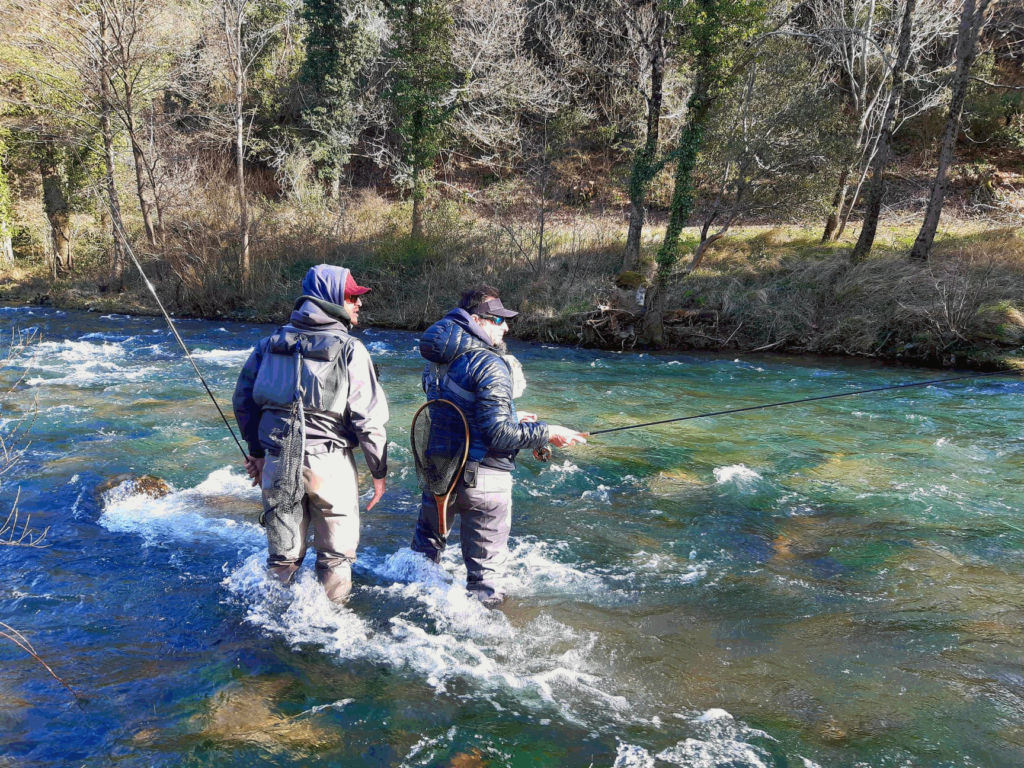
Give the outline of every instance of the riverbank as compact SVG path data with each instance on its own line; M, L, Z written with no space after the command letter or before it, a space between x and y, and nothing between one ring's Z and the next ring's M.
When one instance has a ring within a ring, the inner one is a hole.
M310 265L323 262L344 264L375 291L363 312L366 324L384 328L422 330L454 305L463 286L482 281L498 286L507 303L522 310L512 332L519 338L620 350L637 349L642 296L661 231L651 226L639 270L622 273L624 223L614 216L565 216L548 221L544 242L529 242L530 226L474 217L452 207L432 210L425 238L414 240L404 234L404 207L375 199L347 209L348 226L341 231L312 218L298 221L266 211L262 231L274 231L274 237L255 241L253 277L248 289L240 289L228 248L210 249L202 261L171 249L159 256L142 254L146 269L169 310L177 316L275 323L288 314L300 279ZM666 302L666 347L671 349L761 352L868 357L931 366L989 369L1016 367L1024 351L1024 241L1014 229L993 227L985 222L951 220L929 264L914 264L904 258L915 232L898 226L883 230L870 260L851 265L849 254L856 231L839 242L823 244L810 228L761 226L740 229L712 246L697 271L673 279ZM104 290L101 269L82 266L70 277L53 281L43 262L23 262L0 277L0 300L106 312L155 314L152 300L135 271L126 273L122 291ZM695 244L696 230L684 234L684 253Z

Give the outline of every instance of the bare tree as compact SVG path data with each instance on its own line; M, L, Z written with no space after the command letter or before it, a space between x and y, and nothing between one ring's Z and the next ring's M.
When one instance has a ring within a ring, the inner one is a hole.
M897 55L901 13L878 7L878 0L810 0L811 21L805 32L843 99L853 124L854 139L852 153L841 171L822 238L823 242L840 238L859 198L876 153L892 88L891 72ZM913 73L905 88L917 97L903 109L903 120L933 108L941 102L938 74L945 65L942 45L955 35L956 4L961 0L925 0L916 8L907 71Z
M872 165L872 182L862 228L857 242L851 254L851 261L858 261L866 257L872 247L877 230L883 197L885 189L884 178L885 170L888 163L891 138L897 115L903 105L905 72L910 58L916 0L905 0L897 59L891 73L892 82L887 107L883 118ZM899 2L894 2L894 11Z
M239 273L243 284L248 284L251 268L250 241L250 215L246 183L245 164L250 127L254 111L250 104L249 94L251 74L264 51L296 11L294 0L272 9L264 6L263 0L210 0L207 12L214 44L211 51L213 71L210 76L227 87L228 95L227 120L223 123L216 114L211 114L211 123L215 129L229 127L235 162L235 183L239 217L239 246L238 261Z
M133 157L136 182L136 190L146 236L150 245L155 246L163 228L161 223L153 224L154 206L159 213L158 193L151 178L147 178L150 165L145 155L144 141L138 121L139 100L153 97L160 84L151 82L157 58L161 55L160 46L156 39L155 12L159 6L146 0L100 0L98 11L103 30L103 74L99 77L103 84L104 102L115 112L123 125L129 140ZM109 113L104 109L105 119L109 119Z
M940 142L938 165L922 227L910 253L910 259L927 262L932 247L943 207L945 193L948 185L948 169L954 158L956 140L959 134L962 112L970 80L970 72L976 58L979 38L985 25L986 15L992 0L964 0L956 48L956 72L950 84L951 94L948 116Z
M656 2L643 2L634 7L622 2L623 18L635 35L637 51L642 53L642 71L647 73L648 87L643 92L646 109L646 116L643 144L635 151L629 185L630 217L622 268L625 272L634 269L639 259L642 235L647 213L647 197L650 184L664 163L658 163L658 154L666 69L667 34L669 27L669 14Z
M819 73L807 61L802 48L787 39L769 41L748 68L741 88L721 102L715 114L698 168L700 185L712 198L699 212L699 241L690 261L682 270L687 274L698 268L709 247L728 234L732 227L743 220L797 220L820 213L827 196L828 179L836 164L833 159L842 149L841 133L837 129L837 117L822 92Z
M122 219L120 202L115 179L116 159L114 145L114 135L111 116L113 109L111 101L110 64L110 53L108 43L108 26L105 3L101 2L98 7L94 52L100 87L100 114L106 190L113 237L108 268L109 277L116 287L120 287L126 260L123 250L122 238L126 231Z

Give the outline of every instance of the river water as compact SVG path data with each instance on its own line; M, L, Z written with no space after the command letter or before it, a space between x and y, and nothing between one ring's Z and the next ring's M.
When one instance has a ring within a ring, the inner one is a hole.
M0 620L24 633L41 656L84 697L81 704L23 653L0 638L0 765L61 766L511 766L650 767L1014 766L1024 764L1024 439L1019 428L1024 386L1015 378L994 378L820 402L610 434L541 464L524 455L517 470L509 602L493 612L467 598L456 545L438 568L408 550L419 498L407 443L410 418L422 400L416 334L368 329L361 334L379 365L392 408L389 493L363 521L356 591L346 610L331 609L308 564L291 590L266 581L257 494L243 478L235 446L160 319L4 307L3 325L39 329L43 340L2 376L27 378L3 404L2 424L37 411L25 459L0 490L5 511L20 486L20 509L37 529L49 526L48 549L0 547ZM512 343L530 382L519 408L587 430L935 377L934 371L780 357L625 354ZM183 321L179 327L226 408L240 364L269 326ZM121 472L162 476L175 490L158 500L121 485L101 494L98 485Z

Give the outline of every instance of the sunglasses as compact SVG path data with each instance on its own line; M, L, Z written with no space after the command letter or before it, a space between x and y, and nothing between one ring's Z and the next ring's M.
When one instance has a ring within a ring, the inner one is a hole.
M500 326L505 323L505 318L496 316L488 315L480 315L481 319L485 319L490 321L496 325Z

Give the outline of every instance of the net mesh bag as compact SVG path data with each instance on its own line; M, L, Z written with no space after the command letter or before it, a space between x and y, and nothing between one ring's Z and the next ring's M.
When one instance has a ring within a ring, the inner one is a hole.
M411 432L411 443L420 489L436 496L446 496L453 488L464 463L468 444L468 431L465 419L460 410L452 403L442 400L435 400L427 403L415 416Z
M278 463L271 486L266 492L265 510L260 520L261 524L267 525L268 538L278 552L294 550L303 514L302 501L305 491L303 475L305 444L305 425L303 404L300 396L293 402L286 422L280 430L275 430L271 436L280 448ZM277 518L270 525L266 524L269 517Z

